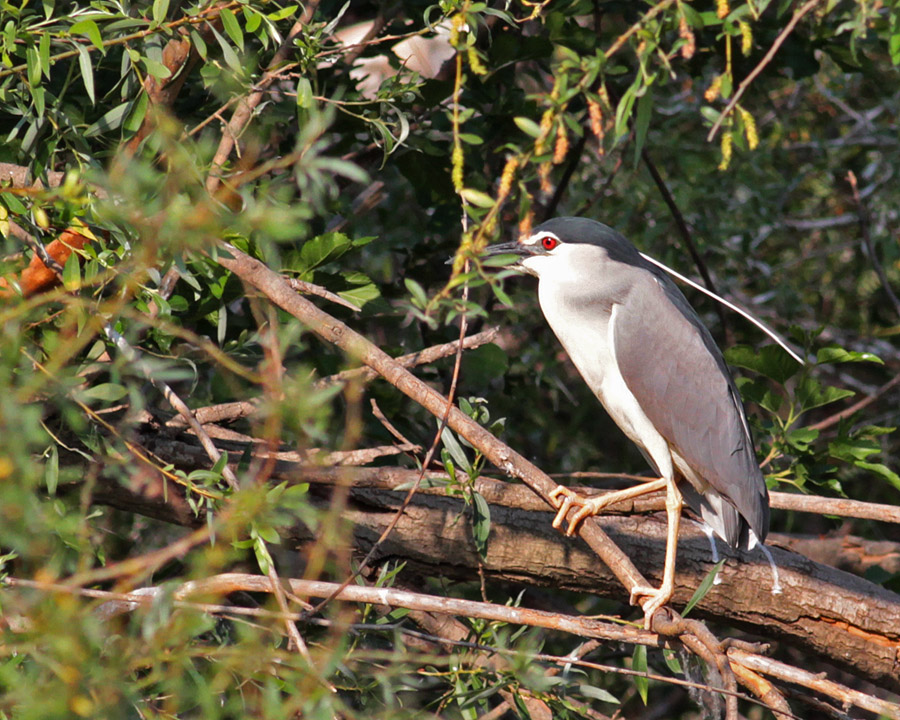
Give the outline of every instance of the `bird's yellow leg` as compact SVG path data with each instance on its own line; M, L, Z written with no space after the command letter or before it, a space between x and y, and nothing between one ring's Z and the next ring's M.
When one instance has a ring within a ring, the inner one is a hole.
M584 497L561 485L554 489L550 494L550 499L558 510L552 524L558 530L565 520L570 510L574 507L580 508L569 523L566 535L573 536L579 524L585 519L598 514L606 507L617 502L631 499L668 487L666 479L659 479L640 485L590 498ZM668 508L668 492L667 494L667 510Z
M645 615L644 626L649 631L653 613L670 600L674 592L674 584L677 547L677 540L683 503L682 495L673 478L666 481L667 540L663 579L662 585L658 589L637 586L631 589L631 603L635 605L636 597L647 597L642 606Z

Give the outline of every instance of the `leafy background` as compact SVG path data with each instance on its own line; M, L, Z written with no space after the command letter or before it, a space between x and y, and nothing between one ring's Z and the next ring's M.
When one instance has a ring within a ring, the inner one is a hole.
M645 471L642 459L600 410L539 316L532 281L480 263L477 250L555 215L591 216L620 230L644 251L692 277L700 273L652 172L660 174L717 289L752 310L815 360L802 371L750 325L686 289L737 369L771 487L897 504L897 386L885 387L898 373L900 245L897 241L900 8L896 2L687 2L431 3L129 2L0 4L0 160L41 183L8 182L0 194L5 276L70 227L92 240L60 268L60 288L24 299L13 288L1 305L0 536L8 574L49 582L92 577L91 571L168 546L184 532L134 511L91 501L98 485L153 486L129 445L138 429L173 415L155 383L166 382L193 408L256 398L259 410L232 427L275 446L324 452L391 444L393 438L367 409L370 398L413 443L429 446L435 421L385 383L324 390L313 382L355 363L261 301L216 261L222 239L361 308L328 308L393 356L456 339L461 314L473 332L500 323L499 340L464 354L457 392L470 412L547 471ZM318 670L285 649L278 621L244 622L174 609L170 599L110 624L84 600L61 593L4 592L0 711L7 717L284 717L477 716L495 706L499 690L514 692L508 712L526 717L522 696L541 696L559 717L590 716L590 706L640 716L648 687L597 669L577 682L554 680L524 660L502 672L414 649L402 635L363 625L346 635L345 623L386 623L399 617L330 607L327 627L307 626ZM148 562L119 584L97 580L92 586L118 589L202 577L233 568L265 569L277 551L282 573L342 580L352 565L335 517L306 503L304 487L229 486L220 463L210 469L168 468L172 486L218 538L157 567ZM775 512L773 530L804 534L841 532L900 543L896 526ZM568 651L559 639L473 622L472 637L487 645ZM280 535L299 517L318 537L298 554L277 547ZM649 702L676 718L698 712L687 696L668 706L666 686L651 685ZM443 461L474 477L480 468L446 430ZM803 16L732 108L728 103L796 14ZM451 384L452 357L416 371L439 389ZM411 37L428 41L417 69L394 48ZM623 609L607 600L566 598L585 612ZM897 591L899 576L875 567L869 578ZM442 586L426 579L423 586L478 597L476 585ZM869 394L875 402L838 422L837 413ZM519 590L496 586L489 595L502 604ZM631 667L632 654L611 652L608 661ZM234 151L218 156L230 131L237 135ZM481 514L481 542L489 542L489 521ZM141 355L116 348L117 333ZM171 40L190 58L178 65Z

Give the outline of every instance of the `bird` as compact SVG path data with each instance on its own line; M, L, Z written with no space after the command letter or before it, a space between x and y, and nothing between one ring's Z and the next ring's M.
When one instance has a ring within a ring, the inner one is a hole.
M765 541L769 526L769 498L765 480L758 464L743 404L723 357L706 326L668 275L613 228L588 218L558 217L542 223L520 239L486 247L485 256L516 255L515 268L538 278L538 301L545 319L587 385L625 436L637 446L659 479L597 497L585 497L560 484L549 496L557 510L552 527L561 528L571 509L577 509L565 533L572 536L584 519L599 514L608 505L658 490L666 490L667 538L663 578L659 588L637 586L631 589L631 603L641 602L648 630L656 610L668 603L673 595L677 541L681 514L685 502L727 545L748 550Z

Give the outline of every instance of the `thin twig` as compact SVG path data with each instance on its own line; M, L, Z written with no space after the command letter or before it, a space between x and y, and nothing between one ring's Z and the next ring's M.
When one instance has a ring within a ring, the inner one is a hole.
M397 363L405 368L409 368L432 363L440 359L456 354L460 345L459 340L432 346L419 351L401 356L394 359ZM367 367L343 371L316 381L315 386L321 388L336 383L341 383L358 380L363 382L373 380L380 376L376 371ZM499 329L494 327L463 339L461 346L465 350L469 350L494 341L499 333Z
M652 161L646 148L642 148L641 157L670 212L682 237L683 243L690 255L707 288L715 294L719 294L711 277L705 263L696 247L690 230L685 219L667 186L665 181ZM726 338L729 334L729 328L724 311L721 305L716 303L714 307Z
M334 303L350 309L356 312L360 312L361 308L355 304L320 286L309 282L294 278L290 280L291 287L301 293L313 295L329 300Z
M417 448L416 452L420 452L421 448L410 441L390 422L380 409L375 398L371 398L370 403L371 409L374 416L391 435L405 446L411 446Z
M809 426L809 429L822 430L832 426L845 418L853 415L873 403L900 383L900 373L880 387L874 392L850 406L826 418L819 422Z
M868 213L867 209L860 195L855 174L851 169L846 175L851 186L853 197L857 207L857 213L860 230L867 253L885 292L891 301L898 315L900 315L900 301L894 292L882 265L877 255L875 247L871 237Z
M107 336L116 346L125 358L136 368L141 371L147 380L156 387L166 400L187 423L199 440L215 466L221 460L221 454L201 425L192 414L190 409L172 389L168 384L154 377L151 370L145 366L138 351L126 341L123 336L113 329L111 325L104 323L104 330ZM238 480L226 462L221 469L222 477L233 491L238 489Z
M773 59L782 45L802 18L818 4L820 0L809 0L803 5L797 9L789 22L779 34L766 54L760 62L740 84L737 90L708 133L707 142L712 142L725 119L734 109L745 92L756 78Z
M235 144L252 117L254 111L264 97L265 87L276 78L274 73L283 64L294 47L293 40L311 20L318 6L318 0L311 0L306 5L302 16L295 22L271 60L260 82L255 85L256 89L240 101L230 120L224 129L219 145L212 161L206 184L207 191L212 195L218 189L221 179L219 172L230 156Z

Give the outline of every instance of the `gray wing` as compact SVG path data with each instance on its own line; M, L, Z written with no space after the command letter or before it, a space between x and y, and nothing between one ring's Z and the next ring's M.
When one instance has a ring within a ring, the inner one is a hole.
M727 541L733 545L747 545L747 524L762 542L768 531L769 495L758 465L742 405L725 363L710 334L676 286L665 276L644 268L631 268L637 280L617 310L614 333L616 359L626 384L654 426L695 472L733 507L745 522L727 507L712 510L722 518ZM694 508L700 499L699 494L688 491L686 497Z

